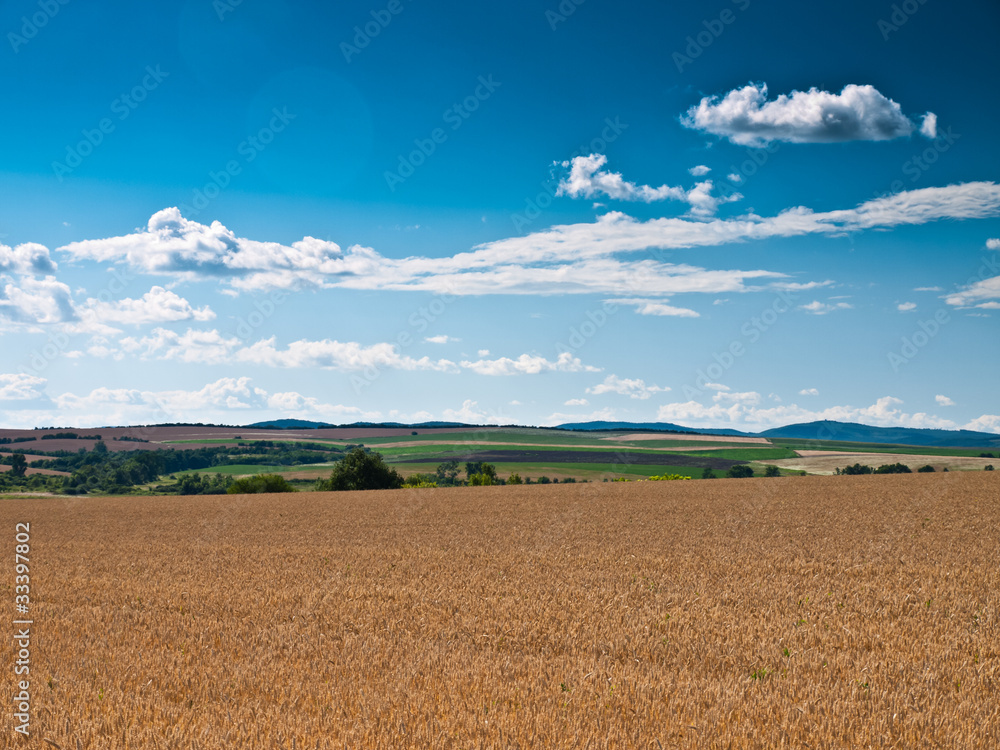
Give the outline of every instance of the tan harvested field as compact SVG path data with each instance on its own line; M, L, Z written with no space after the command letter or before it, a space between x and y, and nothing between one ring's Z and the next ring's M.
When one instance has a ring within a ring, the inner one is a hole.
M770 440L762 437L753 437L718 435L675 433L634 433L602 438L602 440L625 441L662 440L668 440L672 439L683 440L715 442L749 443L771 445Z
M1000 747L1000 472L629 483L254 496L0 500L0 526L8 530L3 594L12 603L14 524L31 522L32 740L10 746L80 748L553 748ZM0 699L13 704L13 648L5 648L0 663Z
M988 465L993 465L1000 470L1000 460L976 457L923 455L884 453L868 453L798 450L800 458L795 458L763 461L764 463L777 465L782 468L807 471L812 474L834 474L837 468L844 468L858 463L876 468L886 464L903 463L914 471L925 465L931 465L939 472L946 468L950 471L981 471Z

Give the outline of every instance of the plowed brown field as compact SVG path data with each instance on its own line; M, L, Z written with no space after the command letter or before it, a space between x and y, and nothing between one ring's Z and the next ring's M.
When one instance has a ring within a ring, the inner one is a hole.
M11 730L15 652L7 633L0 668L6 747L113 749L132 748L555 748L1000 747L1000 472L626 483L225 497L0 500L3 608L13 613L15 522L31 522L31 740L23 741Z

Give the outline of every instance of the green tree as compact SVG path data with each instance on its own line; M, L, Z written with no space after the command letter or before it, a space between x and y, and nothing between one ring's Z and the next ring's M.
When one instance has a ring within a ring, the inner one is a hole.
M753 470L749 465L743 464L737 464L730 468L727 473L727 477L732 478L749 478L754 476Z
M712 479L716 478L714 472L711 467L706 466L703 470L701 477L703 479Z
M500 484L496 471L496 467L492 464L481 462L477 462L479 471L469 475L469 482L470 486L490 486Z
M274 474L259 474L249 477L245 477L235 481L226 491L230 494L252 494L296 492L295 488L290 485L285 478Z
M507 484L512 485L519 485L523 484L522 479L518 473L512 473L507 480Z
M27 462L24 455L20 453L16 453L11 456L11 475L14 477L25 477L27 466Z
M385 464L382 455L376 452L369 452L360 447L353 450L335 464L329 480L317 482L316 490L325 491L342 491L388 489L400 489L404 482L403 477L394 469Z
M455 486L459 469L457 460L451 460L446 462L439 464L436 470L436 481L438 485L445 486Z
M918 468L918 473L932 473L936 471L933 466L928 464Z
M984 466L984 471L994 471L994 468L992 464L991 464Z
M776 477L780 476L780 472L777 466L773 465L767 465L765 469L764 477Z

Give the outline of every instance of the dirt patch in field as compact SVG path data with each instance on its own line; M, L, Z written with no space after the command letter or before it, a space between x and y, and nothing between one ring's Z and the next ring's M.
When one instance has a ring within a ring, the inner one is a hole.
M951 471L983 470L986 465L993 465L1000 470L1000 459L994 459L973 457L921 455L886 453L868 453L798 450L800 457L776 460L766 460L762 463L773 464L782 468L807 471L812 474L834 474L837 468L842 469L857 463L875 468L882 465L900 463L906 465L914 472L922 466L931 465L937 472L947 468Z
M71 476L71 473L53 470L31 468L30 466L26 468L26 475L32 475L61 476L66 477ZM0 467L0 471L10 471L12 467L6 464L2 464Z

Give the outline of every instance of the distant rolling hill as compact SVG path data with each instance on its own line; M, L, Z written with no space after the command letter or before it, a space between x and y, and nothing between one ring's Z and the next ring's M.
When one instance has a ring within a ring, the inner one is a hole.
M808 423L796 424L764 431L758 434L764 437L810 440L859 442L941 447L995 448L1000 446L1000 435L966 430L923 429L896 427L877 427L860 424L831 421L818 421Z
M894 427L877 427L855 423L831 421L820 421L790 425L757 433L743 432L730 429L696 429L671 423L597 422L571 423L560 425L559 429L578 430L605 430L660 431L678 433L697 433L714 435L751 436L819 441L835 441L937 447L981 448L1000 448L1000 435L989 433L964 430L949 430Z

